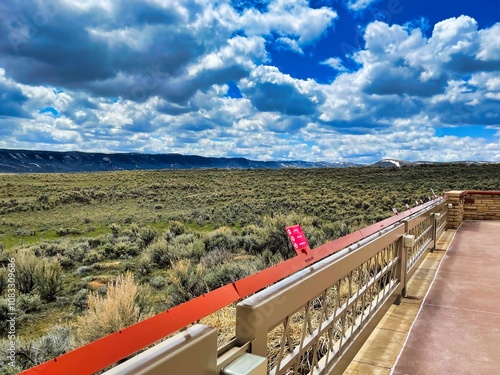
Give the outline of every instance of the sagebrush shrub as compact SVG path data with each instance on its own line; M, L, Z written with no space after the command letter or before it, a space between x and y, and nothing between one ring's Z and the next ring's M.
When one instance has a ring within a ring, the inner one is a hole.
M151 264L155 264L159 267L165 267L169 265L172 260L172 255L169 250L169 246L165 239L161 238L149 244L144 252L144 256Z
M297 224L299 219L294 216L277 215L273 217L264 217L263 221L264 225L261 238L262 244L262 250L268 249L274 254L280 254L285 260L295 255L295 251L292 246L285 229L289 225Z
M171 231L167 229L163 232L162 236L169 244L175 236L174 235Z
M207 270L204 280L206 286L208 290L213 290L235 281L239 280L251 274L257 270L248 264L243 264L232 262L227 262L218 265Z
M61 275L62 277L62 268L58 261L54 260L50 261L44 259L37 265L35 275L36 286L42 298L47 301L51 301L55 300L57 295L63 289Z
M172 243L177 244L189 244L195 242L201 238L200 234L194 233L182 233L184 234L179 234L179 235L172 239Z
M63 254L68 251L68 247L67 243L60 242L56 241L52 242L43 242L39 244L39 245L35 247L35 252L41 256L50 257Z
M37 265L39 260L36 257L30 250L26 249L19 250L13 257L16 259L16 282L20 293L30 293L34 289L36 285L35 276Z
M172 306L174 306L190 300L198 296L207 291L204 279L204 268L200 265L194 265L188 260L182 260L173 264L169 276L170 302Z
M99 250L97 249L93 249L88 252L83 260L84 263L88 264L92 264L100 262L104 260L105 258L104 254Z
M69 351L72 345L72 328L68 326L55 326L51 331L37 340L35 346L37 349L38 354L36 358L38 363L42 363L50 359L61 355Z
M58 260L61 265L64 268L62 269L68 270L72 269L75 265L75 262L67 256L61 256L63 257L58 257Z
M82 234L82 231L76 228L71 228L63 227L65 228L60 228L56 230L56 234L60 236L77 235Z
M261 228L254 224L248 224L250 225L246 225L242 230L242 235L245 236L250 236L258 234L261 230Z
M132 235L136 237L138 237L140 232L140 228L137 223L131 223L128 229L129 229Z
M164 288L167 284L167 283L165 278L161 276L155 276L149 280L149 285L154 288L156 289L160 289Z
M314 248L324 243L325 241L326 236L322 229L314 226L309 225L304 227L303 226L303 230L310 246L312 248Z
M128 257L137 255L139 253L139 249L137 245L127 241L118 241L114 247L114 251L116 259L117 258L126 258Z
M139 240L140 246L141 248L145 248L154 241L157 237L158 233L156 230L149 228L146 227L141 229L139 235Z
M2 296L4 292L7 287L8 281L8 271L6 267L0 267L0 296Z
M97 248L97 250L102 256L103 260L106 259L113 259L117 258L117 254L115 252L115 246L110 242L102 245Z
M259 234L248 235L248 234L241 237L242 248L248 253L255 254L259 253L263 251L264 242L263 239L263 235L259 233Z
M78 263L83 261L87 253L90 251L91 247L89 243L88 239L80 239L75 242L70 244L64 255L68 257L71 261L75 262L79 262Z
M23 340L16 342L16 363L20 368L24 370L52 359L68 352L74 347L73 343L72 328L68 326L61 326L59 325L54 327L45 335L37 339L25 341ZM5 351L7 346L1 349Z
M279 254L274 254L269 250L264 250L260 255L261 260L263 265L263 269L279 263L283 261L283 257Z
M175 236L177 236L182 234L185 232L185 228L183 224L182 223L178 221L174 221L170 226L169 231Z
M6 298L0 298L0 334L3 336L6 331L8 327L8 319L10 318L9 311L10 313L8 301Z
M342 237L352 232L352 226L344 222L336 221L335 222L327 223L323 225L322 224L322 229L325 234L326 240L329 241Z
M73 298L72 303L75 307L77 310L82 311L86 310L88 307L88 297L89 291L86 289L81 289L76 292L76 293Z
M41 298L39 294L22 294L17 297L16 302L18 310L24 312L24 313L28 313L41 310L40 309L42 304L42 302Z
M229 262L233 258L233 254L229 251L225 249L216 248L210 252L206 253L201 257L200 262L206 269L208 269L224 263Z
M113 223L109 226L110 231L111 230L113 238L116 239L117 239L121 231L121 228L119 224Z
M92 266L80 266L75 270L75 274L79 274L78 275L89 273L93 271L94 269L94 267Z
M134 265L130 264L128 271L132 271L135 268L139 276L145 276L149 275L152 269L152 265L148 255L142 254L139 258L135 263Z
M206 251L211 251L217 248L226 250L234 252L241 248L242 243L240 238L230 229L226 227L222 227L211 233L205 238L205 247Z
M197 241L194 236L190 238L179 241L178 239L182 239L185 235L181 235L175 238L169 246L170 262L177 261L183 259L190 259L194 261L199 261L201 257L205 254L205 243L201 240L197 239Z
M82 239L85 243L86 242L89 248L96 248L109 242L105 235L101 235L101 236Z

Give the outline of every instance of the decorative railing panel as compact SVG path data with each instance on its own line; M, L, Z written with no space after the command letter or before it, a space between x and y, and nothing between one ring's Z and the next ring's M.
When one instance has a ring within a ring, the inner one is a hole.
M415 244L409 251L408 256L407 265L408 271L415 267L419 260L422 256L428 247L431 243L433 239L434 218L429 213L422 221L412 228L408 229L408 233L415 236Z
M310 300L298 311L285 317L279 325L268 333L267 353L269 374L275 375L290 374L307 374L311 372L321 373L325 366L340 357L344 349L360 331L368 320L372 317L374 311L386 301L399 281L396 272L398 257L397 252L398 241L395 241L331 286L323 291L320 295Z
M269 374L277 375L292 374L326 373L330 367L339 361L345 351L355 344L363 329L387 303L397 290L403 288L400 270L401 237L404 232L404 225L399 225L383 236L361 247L350 254L339 257L335 260L321 261L316 270L305 270L240 303L237 308L237 337L240 342L252 341L252 352L267 357Z
M438 206L436 213L440 215L439 216L436 220L436 235L439 239L439 237L446 229L448 221L448 217L449 209L448 204L445 204Z

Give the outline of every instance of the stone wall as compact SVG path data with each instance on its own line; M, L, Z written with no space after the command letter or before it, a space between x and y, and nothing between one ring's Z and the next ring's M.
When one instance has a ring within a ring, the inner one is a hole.
M463 200L464 213L463 220L500 220L500 192L486 192L468 191Z
M459 227L463 220L500 220L500 191L450 191L446 193L448 197L448 202L451 206L449 208L447 229L456 229Z

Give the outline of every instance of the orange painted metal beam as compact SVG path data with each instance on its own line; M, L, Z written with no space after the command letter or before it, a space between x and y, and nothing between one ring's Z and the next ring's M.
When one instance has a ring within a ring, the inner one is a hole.
M240 298L232 283L222 287L133 325L67 353L21 373L22 374L65 375L92 374L115 363L198 320L221 309Z
M441 202L440 198L414 208L330 242L308 252L297 256L230 284L224 286L159 314L74 350L61 356L25 371L20 374L27 375L67 375L92 374L117 362L169 335L205 317L278 281L383 229L429 206Z

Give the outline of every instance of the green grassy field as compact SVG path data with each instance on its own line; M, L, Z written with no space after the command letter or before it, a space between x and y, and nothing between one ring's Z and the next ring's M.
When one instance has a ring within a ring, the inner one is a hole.
M294 255L284 231L286 225L301 224L313 247L390 216L394 207L399 210L431 195L431 188L438 194L448 190L465 189L498 190L500 186L500 165L437 165L399 168L366 168L287 170L225 170L147 171L65 174L0 175L0 294L5 297L6 266L9 258L15 257L21 292L17 298L19 347L26 348L47 333L56 325L70 326L77 345L94 338L78 336L78 328L89 313L88 295L106 297L110 282L129 271L137 284L144 288L135 301L141 313L136 319L156 313ZM58 353L50 352L32 361L21 362L23 369ZM0 314L6 314L7 299L0 298ZM0 325L0 334L4 336L5 327Z

